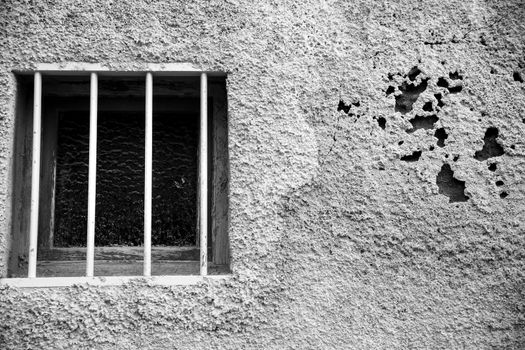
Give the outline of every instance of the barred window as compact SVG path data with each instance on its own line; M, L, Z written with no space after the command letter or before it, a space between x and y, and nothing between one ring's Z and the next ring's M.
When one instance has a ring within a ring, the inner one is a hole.
M201 280L206 276L222 276L229 273L228 210L228 144L226 78L225 73L190 70L120 71L83 69L79 70L42 70L17 74L18 84L16 118L13 197L12 240L9 263L9 276L0 282L20 286L57 286L77 283L118 284L134 278L144 278L153 283L190 283Z

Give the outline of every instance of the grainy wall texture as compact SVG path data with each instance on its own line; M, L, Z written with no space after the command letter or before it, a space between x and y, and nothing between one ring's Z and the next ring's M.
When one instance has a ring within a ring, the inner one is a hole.
M139 283L118 287L81 287L19 290L3 287L0 291L0 348L192 349L525 349L525 140L525 20L524 1L443 0L407 1L366 0L350 1L149 1L73 0L25 1L3 0L0 5L1 54L0 59L0 269L5 276L10 237L11 173L16 84L12 70L31 69L41 62L95 62L119 68L140 68L144 62L189 62L205 70L227 71L230 168L230 231L233 279L185 287L152 287Z

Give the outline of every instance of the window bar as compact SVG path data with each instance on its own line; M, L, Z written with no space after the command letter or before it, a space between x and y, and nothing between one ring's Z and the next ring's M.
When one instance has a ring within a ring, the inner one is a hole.
M200 276L207 276L207 264L208 212L208 205L207 201L208 197L208 129L207 96L207 73L201 73L200 92L200 119L199 154L199 182L198 186L199 196L199 226L200 248Z
M89 145L89 158L88 197L88 211L87 234L86 272L87 277L94 277L94 258L95 236L95 219L96 197L96 174L97 152L97 123L98 101L98 78L96 73L91 73L90 96L90 122Z
M152 101L153 93L152 88L153 82L152 73L148 72L146 76L145 117L146 121L145 126L145 180L144 203L144 256L143 275L147 277L151 276L151 233L152 211L152 147L153 130Z
M36 72L34 76L33 117L32 161L31 195L30 220L30 228L28 264L28 278L36 278L37 253L38 235L39 196L40 182L40 159L41 137L41 123L42 91L42 78L40 72Z

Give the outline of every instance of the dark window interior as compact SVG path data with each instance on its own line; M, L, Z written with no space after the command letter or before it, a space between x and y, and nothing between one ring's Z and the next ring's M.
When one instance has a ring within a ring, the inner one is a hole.
M143 239L144 153L144 114L135 112L100 112L98 119L96 234L96 246L141 246ZM158 113L154 115L152 241L153 245L177 246L194 245L196 238L198 115L192 114ZM58 127L54 247L86 246L87 190L88 186L89 116L87 112L70 112L59 115Z

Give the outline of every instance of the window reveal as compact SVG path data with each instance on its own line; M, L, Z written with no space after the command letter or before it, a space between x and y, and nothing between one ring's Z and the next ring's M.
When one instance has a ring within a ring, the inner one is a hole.
M140 78L126 79L105 76L91 73L89 83L89 108L78 108L87 102L73 92L66 92L65 97L54 91L42 91L42 74L34 74L33 151L31 195L18 183L20 197L31 197L31 206L19 206L18 216L23 221L29 217L29 241L21 237L28 222L14 222L13 235L19 238L11 257L10 271L17 262L20 268L21 247L28 248L28 277L36 277L36 252L40 249L39 260L62 254L68 261L84 257L86 277L94 276L94 261L119 251L115 246L138 247L129 249L124 253L135 257L143 249L143 276L151 276L151 253L161 259L175 256L179 259L196 258L187 249L170 251L169 247L196 245L200 261L199 274L205 276L208 272L208 252L212 255L212 265L226 266L226 270L212 268L212 273L226 271L229 259L227 232L227 164L227 133L224 79L211 79L211 94L212 106L208 109L208 75L201 72L198 87L198 97L184 90L175 97L171 94L189 78L175 79L163 75L158 78L157 93L154 93L153 74L147 72L143 100L129 96L140 94ZM82 86L76 79L55 78L56 85ZM67 256L64 246L71 248L77 256ZM49 147L48 141L54 133L56 145ZM39 155L42 157L41 166L37 167ZM209 213L200 217L199 212ZM99 95L99 82L102 91ZM191 274L196 272L186 269Z

